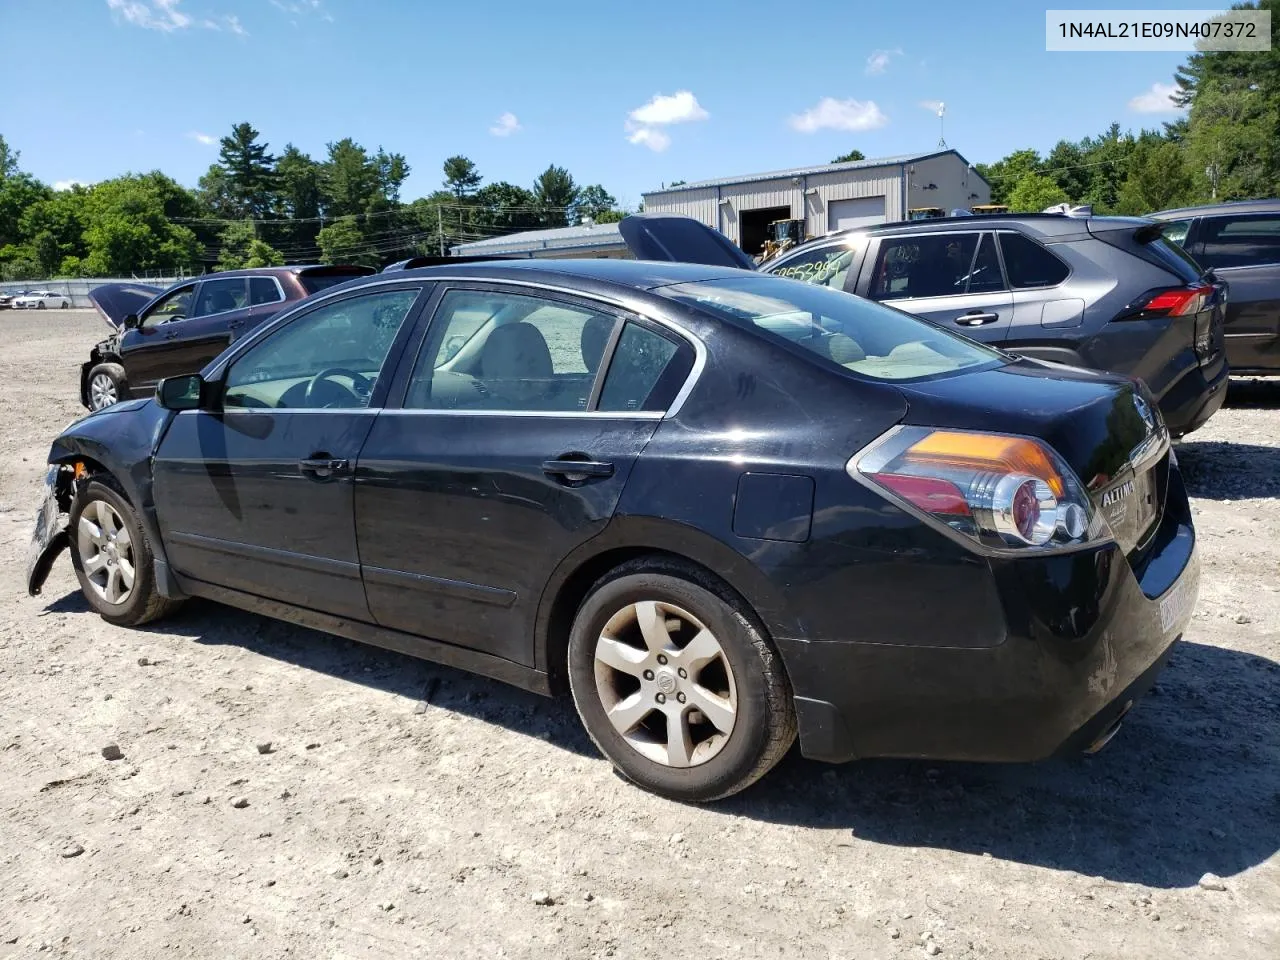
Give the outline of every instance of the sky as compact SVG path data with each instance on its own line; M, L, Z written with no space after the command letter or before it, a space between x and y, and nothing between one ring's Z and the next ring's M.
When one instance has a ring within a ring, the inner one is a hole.
M566 167L580 184L601 183L628 207L663 184L824 163L855 147L869 157L933 150L940 139L936 103L945 103L945 142L973 163L993 161L1022 146L1047 151L1059 140L1099 134L1113 121L1137 131L1178 117L1166 96L1184 53L1045 52L1045 6L1020 0L850 0L824 4L710 0L459 2L432 0L0 0L0 132L21 155L21 167L48 183L92 182L126 172L159 169L190 187L217 157L217 141L236 122L249 121L277 153L288 142L322 160L326 143L350 136L366 147L403 153L413 170L401 194L407 201L441 187L443 159L460 153L473 159L486 182L505 180L527 186L551 162ZM1159 0L1163 8L1202 8L1204 3Z

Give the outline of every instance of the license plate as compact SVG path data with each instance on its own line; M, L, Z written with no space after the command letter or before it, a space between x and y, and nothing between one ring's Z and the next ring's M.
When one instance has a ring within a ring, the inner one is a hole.
M1192 560L1177 582L1159 599L1159 604L1162 632L1167 634L1177 627L1181 627L1189 620L1198 595L1198 566L1193 555Z

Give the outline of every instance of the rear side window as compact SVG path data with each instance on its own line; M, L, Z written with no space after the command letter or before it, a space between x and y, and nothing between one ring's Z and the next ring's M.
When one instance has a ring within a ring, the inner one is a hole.
M1202 228L1203 244L1198 258L1208 267L1236 267L1280 262L1280 215L1233 218L1206 218Z
M201 285L192 316L204 316L241 309L246 305L246 284L244 276L234 278L206 280Z
M1055 286L1066 280L1070 272L1066 264L1040 244L1018 233L1001 233L999 237L1001 249L1010 286L1015 289L1039 288Z
M282 301L284 297L279 287L274 279L270 277L250 277L249 281L250 291L250 305L255 306Z
M662 411L668 407L691 369L693 353L672 340L634 322L626 322L609 365L598 403L598 410L611 412Z
M1006 287L995 245L995 237L991 234L983 234L967 281L966 292L971 293L1004 291Z
M872 282L871 297L878 300L947 296L965 294L980 234L975 233L954 233L882 239Z

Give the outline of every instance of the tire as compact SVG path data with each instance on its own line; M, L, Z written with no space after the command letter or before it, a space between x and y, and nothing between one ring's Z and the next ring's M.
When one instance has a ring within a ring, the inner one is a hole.
M108 479L94 479L75 497L70 516L70 530L72 563L83 593L90 606L105 620L118 626L139 626L169 614L182 603L160 595L156 588L153 555L149 541L132 506ZM132 569L132 581L128 581L128 569Z
M95 411L117 403L128 397L128 387L123 367L118 363L104 362L96 365L91 369L86 380L85 392L89 409Z
M751 612L731 592L696 569L653 558L622 565L596 583L577 611L568 643L568 673L575 706L590 737L624 778L659 795L683 802L710 802L741 791L767 773L785 754L796 737L796 722L790 686L781 660ZM645 639L645 623L655 640Z
M37 302L37 309L43 310L46 309L45 301L41 300Z
M67 301L62 301L60 308L64 310L69 309L70 305Z

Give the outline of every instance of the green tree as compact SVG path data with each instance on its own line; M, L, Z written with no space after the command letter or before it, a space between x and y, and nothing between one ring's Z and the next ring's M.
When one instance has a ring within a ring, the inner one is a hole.
M85 217L88 189L79 184L67 190L54 192L28 206L19 219L19 233L26 238L32 238L33 245L40 236L48 235L41 243L45 249L37 258L43 264L52 264L46 272L50 275L61 272L61 264L66 257L82 257L88 253L84 243Z
M234 270L244 268L249 255L249 247L257 238L254 225L250 220L232 222L220 233L219 238L221 245L216 266L218 270Z
M245 122L234 125L231 134L220 139L219 161L226 174L227 193L238 217L264 218L270 215L275 205L276 169L276 158L267 151L268 144L258 142L259 133L251 124Z
M210 217L229 220L239 218L242 214L232 191L231 182L226 168L214 162L199 179L196 194Z
M1194 183L1183 152L1177 144L1167 141L1140 142L1130 159L1128 175L1121 187L1115 212L1132 215L1143 215L1183 204L1193 197Z
M27 237L20 228L22 217L33 204L52 196L53 191L28 173L22 172L14 172L0 179L0 247L7 245L16 245L22 243Z
M841 163L861 161L867 158L860 150L854 149L833 159L831 163L836 164Z
M1041 160L1038 152L1033 149L1022 149L1014 152L992 164L976 164L974 169L991 184L991 203L1007 203L1010 194L1018 182L1027 175L1038 173L1041 168Z
M20 152L11 149L4 137L0 134L0 180L18 172L18 164L20 156Z
M533 193L541 223L548 227L565 226L568 214L578 200L579 190L573 178L565 168L552 164L534 181Z
M378 173L366 150L350 137L328 144L328 156L322 167L323 202L326 216L337 218L365 214L371 200L379 194Z
M86 200L86 226L84 237L87 251L83 269L93 276L128 275L136 271L153 269L166 270L189 269L199 262L203 247L190 227L173 223L174 218L191 215L198 210L197 200L179 185L159 172L146 174L130 174L97 184L88 193Z
M277 162L277 211L280 221L270 224L270 238L293 251L315 249L323 198L323 173L321 165L292 144L287 144Z
M475 193L483 178L472 161L463 155L455 155L445 160L443 166L445 176L444 185L454 196L457 200L461 201Z
M323 262L328 264L349 263L375 266L379 266L379 257L371 249L355 215L348 215L339 218L319 231L318 240Z
M602 216L615 208L618 200L601 185L596 184L582 188L579 193L573 209L573 219L577 221L583 218L589 218L598 222Z
M476 192L473 199L479 215L478 220L480 225L507 231L536 228L539 224L536 199L532 192L514 184L502 181L484 185Z
M1006 201L1012 212L1039 212L1050 206L1070 200L1065 193L1051 178L1035 173L1027 173L1020 178L1009 193Z
M249 245L248 254L244 263L244 268L256 268L285 265L285 258L281 253L259 238L255 238Z
M1280 99L1264 95L1261 89L1242 88L1208 80L1199 85L1190 111L1186 148L1202 196L1228 200L1275 196L1280 189Z

